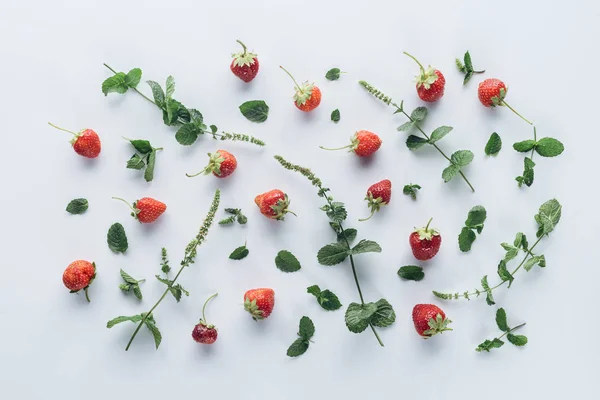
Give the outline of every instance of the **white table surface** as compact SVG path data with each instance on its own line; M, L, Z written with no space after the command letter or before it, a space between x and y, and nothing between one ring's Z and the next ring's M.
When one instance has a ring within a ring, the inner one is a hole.
M2 278L0 282L0 388L6 399L55 398L60 395L89 399L198 397L222 399L389 398L484 398L488 399L571 398L596 392L599 320L597 316L597 181L597 76L600 3L594 1L558 2L423 2L265 1L20 1L0 3L0 68L3 89L0 158L2 177ZM344 326L344 311L324 312L304 289L313 283L336 292L345 306L358 298L347 264L327 268L316 263L316 250L334 239L313 188L303 177L281 169L272 157L275 153L312 168L346 207L360 237L379 241L384 252L357 257L358 271L368 300L387 298L397 311L397 323L379 331L387 347L381 349L370 332L354 335ZM521 332L531 340L524 349L509 345L485 355L473 351L478 343L497 334L494 312L482 299L444 303L432 297L431 290L463 290L476 287L484 273L496 282L496 265L504 253L499 244L522 230L532 238L536 228L533 217L541 203L555 196L563 205L562 221L538 249L547 256L548 268L519 273L513 287L496 291L497 305L506 308L511 324L528 322ZM406 120L368 95L356 82L364 78L411 108L421 105L412 81L418 67L401 52L407 51L442 70L447 80L445 97L431 108L425 129L451 124L455 130L440 143L445 150L472 149L477 158L465 171L477 189L473 195L459 178L445 185L439 177L446 163L433 149L410 153L396 127ZM104 97L99 86L110 73L101 65L104 61L119 70L142 67L143 78L162 82L171 73L177 80L176 99L201 110L206 120L226 130L253 134L267 141L267 148L202 139L186 149L173 140L175 130L163 125L159 111L135 93ZM242 207L250 219L246 227L213 227L195 265L180 278L192 295L178 304L168 297L154 314L165 339L157 352L149 334L143 330L128 353L123 350L134 326L125 324L109 330L104 327L109 318L146 311L164 288L151 277L159 271L160 247L167 246L174 266L197 230L216 188L222 189L222 206ZM480 105L476 93L479 75L463 88L453 59L470 49L475 66L511 85L507 101L537 123L539 135L557 137L567 148L558 159L538 159L534 186L518 189L513 178L522 172L523 156L512 150L511 143L531 137L530 127L506 109L489 110ZM413 227L424 224L431 215L444 238L440 254L426 265L426 278L420 282L402 282L395 273L400 266L415 263L406 240ZM454 331L425 341L416 335L411 320L412 305L424 302L440 304L453 321ZM166 149L158 155L155 180L149 184L124 165L132 149L120 136L148 139ZM73 259L95 260L99 275L90 290L91 304L67 291L61 283L62 271ZM358 128L374 131L384 139L382 149L367 163L346 152L321 152L318 145L343 145ZM288 193L297 216L279 224L261 217L253 202L254 195L278 187ZM91 163L73 154L66 135L47 126L47 120L74 130L94 128L104 144L101 156ZM139 225L111 195L132 199L151 195L168 203L167 213L153 226ZM313 79L324 91L320 108L307 115L294 108L292 82L277 66L284 65L300 80ZM263 285L276 289L276 307L270 319L254 323L241 307L245 290ZM206 153L223 147L238 157L239 169L226 181L211 177L185 178L206 163ZM237 37L259 53L260 71L254 82L246 86L229 72L230 53L237 51ZM488 209L487 225L468 255L460 252L455 242L468 210L479 203ZM367 213L363 194L371 183L389 177L395 187L391 205L365 224L355 221ZM219 340L211 347L198 345L189 337L206 297L218 291L220 296L209 305L209 319L219 327ZM317 328L307 354L293 360L284 355L302 315L310 315ZM106 231L114 221L124 224L131 246L125 255L115 255L106 247ZM263 99L271 106L267 123L248 122L236 108L249 99ZM120 268L145 279L143 303L118 291ZM302 262L302 270L291 275L276 270L273 259L280 249L290 249ZM505 146L497 158L485 158L482 149L493 130L501 135ZM84 216L69 216L63 208L74 197L88 197L91 206ZM227 260L228 253L246 240L251 253L241 262ZM401 194L402 185L411 182L423 185L416 203ZM335 82L325 81L324 73L335 65L348 72ZM328 116L335 107L341 109L341 122L333 125Z

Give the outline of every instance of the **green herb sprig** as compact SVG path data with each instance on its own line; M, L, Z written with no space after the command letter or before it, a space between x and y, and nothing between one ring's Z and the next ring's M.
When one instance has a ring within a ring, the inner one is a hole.
M459 71L465 74L463 85L465 85L471 78L475 74L480 74L485 72L485 70L474 70L474 69L469 51L467 51L463 57L464 63L457 57L455 61L457 67Z
M359 84L365 88L369 93L389 106L397 108L394 114L400 113L405 115L409 121L399 126L397 131L409 131L415 128L422 134L422 137L413 135L409 135L407 139L406 144L409 149L414 151L426 145L431 145L451 164L443 170L442 175L443 180L447 183L456 176L460 175L474 193L474 188L462 170L473 161L474 155L470 150L458 150L449 157L436 143L446 136L453 128L449 126L441 126L437 128L429 135L421 128L420 123L426 118L428 111L426 107L418 107L412 111L410 115L403 109L403 100L399 105L393 102L391 98L365 81L359 81Z
M307 293L312 294L317 300L317 301L322 308L328 311L336 310L342 307L342 305L338 298L336 294L327 289L323 290L322 291L318 285L313 285L307 288Z
M108 321L107 328L111 328L116 325L123 322L128 321L138 324L129 341L125 349L127 351L143 325L145 325L153 335L157 350L162 340L162 336L156 324L153 313L169 292L175 297L178 302L181 298L182 293L189 294L180 285L175 283L185 268L193 264L197 254L197 249L205 240L214 219L219 206L220 198L220 191L217 189L206 217L197 234L190 242L185 249L184 257L180 264L181 266L174 278L172 280L168 279L168 274L171 269L168 262L166 249L163 248L161 253L162 257L161 270L166 275L166 279L156 275L158 280L167 285L167 287L164 292L155 304L151 307L149 311L137 315L129 316L120 316Z
M473 243L476 239L475 231L479 235L483 230L485 221L487 217L487 212L483 206L474 206L468 213L467 219L465 221L465 225L462 229L458 237L458 241L459 247L462 252L466 252L470 251Z
M533 161L534 154L536 153L543 157L554 157L560 155L564 150L564 145L556 139L548 137L537 140L537 133L535 125L533 128L534 134L533 139L517 142L513 144L513 148L518 152L524 153L531 152L530 156L524 158L524 171L522 175L515 178L520 188L524 184L529 187L534 183L534 168L536 164Z
M118 286L123 292L127 292L132 291L136 298L142 301L143 297L139 284L146 281L143 279L137 280L130 275L122 269L120 269L120 274L124 282Z
M123 137L135 148L136 151L128 161L126 165L128 169L140 170L145 169L144 176L145 180L149 182L153 180L157 152L163 150L163 148L154 148L148 140L131 139Z
M403 194L409 196L414 200L418 199L417 198L417 191L423 188L419 185L410 183L412 184L408 184L403 187Z
M528 342L528 338L523 335L514 335L512 332L524 326L525 322L514 327L509 327L505 310L503 308L499 308L496 313L496 323L498 327L503 333L502 335L491 340L486 340L480 344L478 346L475 350L478 352L484 352L482 351L490 352L491 349L503 347L504 343L501 339L505 336L509 342L518 347L524 346Z
M546 267L546 260L544 255L538 255L533 253L533 251L543 238L551 233L559 222L561 217L562 205L555 199L551 199L540 206L539 211L534 217L538 227L536 234L537 239L530 247L526 236L521 232L517 233L513 244L503 243L501 245L506 251L504 258L499 262L497 273L501 281L494 286L490 286L488 282L488 277L486 274L481 280L481 289L476 289L472 292L466 291L462 293L444 293L433 290L433 294L438 298L446 300L464 298L468 300L473 296L479 297L482 293L486 295L486 301L489 306L495 304L493 296L493 291L502 286L508 283L507 287L510 288L514 280L514 275L522 268L529 272L535 265L543 268ZM517 267L511 273L507 267L509 262L517 257L521 251L525 253L524 257Z
M298 340L297 338L290 346L287 351L287 355L290 357L296 357L301 355L305 353L309 347L311 340L315 332L314 324L310 318L304 315L299 322Z
M171 75L166 79L165 90L155 81L145 81L152 89L153 99L142 93L137 87L141 79L141 69L135 68L128 73L118 72L106 64L103 65L116 75L106 79L102 85L102 90L105 95L114 92L123 94L132 89L161 110L163 115L163 122L168 126L180 126L175 135L176 140L183 145L192 145L200 135L206 134L211 135L213 139L219 140L243 141L262 146L266 145L263 141L252 136L240 134L223 132L219 133L216 125L207 126L204 122L202 114L196 109L188 108L172 97L175 90L175 80Z
M351 246L357 235L357 230L352 228L344 229L343 223L347 218L347 212L343 203L336 201L329 193L329 188L323 187L322 182L310 169L290 163L282 157L277 155L275 159L286 169L300 173L304 176L318 189L317 194L327 202L321 209L328 216L330 226L336 234L337 241L323 247L318 251L317 258L320 265L331 266L341 263L349 258L352 272L361 303L351 303L346 310L345 319L347 328L354 333L360 333L370 327L380 345L384 345L374 327L387 327L395 322L396 315L390 303L383 298L376 302L365 303L356 271L354 256L362 253L373 252L381 252L381 247L375 241L361 239L356 245Z
M224 211L229 214L231 214L230 216L223 219L219 221L219 225L230 225L237 221L239 224L243 225L247 223L247 217L243 214L241 209L233 208L225 208Z

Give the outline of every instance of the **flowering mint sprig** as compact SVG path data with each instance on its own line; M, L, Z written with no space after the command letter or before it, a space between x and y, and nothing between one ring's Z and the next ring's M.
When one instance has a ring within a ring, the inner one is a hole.
M451 164L442 171L442 178L446 183L459 174L474 193L475 189L464 174L463 169L472 162L474 155L470 150L458 150L449 157L436 143L446 136L453 128L449 126L441 126L437 128L429 135L421 128L420 123L426 118L428 111L426 107L418 107L412 111L410 115L403 108L403 100L399 105L392 101L392 99L365 81L359 81L359 84L375 97L388 105L396 108L394 114L401 113L405 115L409 121L399 126L397 131L409 131L416 128L423 136L409 135L407 139L406 144L409 149L414 151L426 145L431 145Z
M220 192L217 188L211 206L203 223L194 239L192 239L185 249L184 257L180 264L181 266L177 273L173 279L168 279L168 274L171 269L168 264L166 249L162 248L162 257L161 270L165 274L165 278L156 276L159 281L167 285L167 287L157 302L146 312L131 316L120 316L108 321L107 328L111 328L116 325L123 322L128 321L138 324L129 341L125 349L127 352L142 326L146 326L153 335L157 350L162 340L162 336L156 324L153 313L159 305L170 292L179 303L184 292L188 296L190 294L176 282L184 269L194 263L197 253L197 247L201 245L205 240L214 219L219 206L220 198Z
M352 247L351 244L357 236L357 230L353 228L344 229L343 223L347 218L347 212L343 203L335 201L329 193L329 188L323 187L321 181L310 169L290 163L278 155L274 158L286 169L298 172L307 178L318 190L317 195L324 199L326 203L321 209L329 218L329 224L337 236L337 241L323 247L318 251L317 258L321 265L330 266L337 265L349 258L352 272L361 303L351 303L346 310L345 319L347 328L354 333L360 333L370 327L381 346L384 346L377 332L375 327L387 327L395 322L396 315L390 303L383 298L375 302L365 303L355 267L354 256L362 253L373 252L381 252L381 247L376 242L363 239Z
M137 87L141 79L142 71L138 68L133 69L128 73L118 72L106 64L103 65L115 74L107 79L102 83L102 90L105 95L115 92L123 95L131 88L162 111L163 121L167 126L180 126L175 136L176 140L183 145L192 145L200 135L206 134L211 135L213 139L219 140L243 141L262 146L266 145L263 141L252 136L241 134L223 132L219 133L216 125L207 126L204 122L202 114L196 109L188 108L172 97L175 89L175 81L171 75L166 79L165 90L155 81L145 81L151 88L154 100L142 93Z

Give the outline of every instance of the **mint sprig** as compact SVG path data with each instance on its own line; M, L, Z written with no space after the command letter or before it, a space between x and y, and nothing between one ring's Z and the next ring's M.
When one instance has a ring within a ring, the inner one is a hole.
M122 269L120 269L120 274L124 282L118 286L124 292L128 292L132 291L136 298L142 301L143 297L139 284L145 281L145 279L136 280Z
M465 85L471 78L475 74L480 74L485 72L485 70L474 70L474 69L469 51L467 51L463 57L464 63L458 58L455 60L458 70L464 74L465 74L463 85Z
M225 208L224 211L229 214L231 214L230 216L223 219L219 221L219 225L230 225L237 221L239 224L243 225L247 223L247 217L243 214L241 209L235 208Z
M290 346L287 351L287 355L290 357L296 357L301 355L305 353L309 347L311 341L310 339L314 336L315 330L314 324L310 318L304 315L299 322L298 340L297 338Z
M491 349L503 347L504 343L501 339L506 336L507 340L514 345L520 347L528 343L528 338L523 335L516 335L511 333L527 324L523 323L514 327L509 327L505 310L503 308L499 308L496 313L496 323L498 327L504 333L500 336L490 340L486 340L480 344L478 346L475 350L478 352L490 352Z
M70 213L75 215L82 214L86 212L89 206L88 200L84 198L77 198L72 200L67 204L66 211Z
M417 184L411 184L413 183L406 185L403 187L403 194L409 196L414 200L418 199L417 198L417 190L421 190L421 186Z
M145 169L144 176L145 180L149 182L153 180L157 152L163 150L163 148L154 148L148 140L123 138L126 140L137 150L127 162L126 166L130 169L141 170Z
M533 139L530 139L514 143L513 148L518 152L524 153L531 152L529 157L525 157L524 162L524 169L523 174L515 178L519 188L524 184L529 187L534 183L534 168L536 164L533 160L535 153L543 157L555 157L561 154L564 150L564 145L556 139L548 137L545 137L538 140L536 127L534 125L533 130L534 132Z
M313 285L307 288L307 293L311 294L316 297L317 301L322 308L328 311L336 310L342 307L342 305L338 297L334 293L327 289L323 290L322 291L318 285Z
M465 224L458 237L459 248L462 252L466 252L470 251L473 243L476 239L476 233L480 235L484 227L484 223L487 217L487 213L484 207L479 205L473 207L469 212Z

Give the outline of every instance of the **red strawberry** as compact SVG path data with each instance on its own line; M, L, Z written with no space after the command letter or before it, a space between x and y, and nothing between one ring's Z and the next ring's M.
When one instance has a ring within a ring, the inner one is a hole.
M361 219L358 221L365 221L371 218L374 214L380 210L381 206L387 205L390 201L392 192L391 193L392 185L390 180L385 179L370 186L367 191L367 195L365 198L371 210L371 215L365 219Z
M431 218L424 228L417 229L409 236L409 241L414 257L419 260L424 261L433 258L438 252L440 248L442 239L438 231L428 227L432 219Z
M232 174L235 170L237 166L237 161L234 155L224 150L217 150L214 154L208 153L209 159L209 164L201 171L195 174L185 174L189 177L193 177L198 175L202 173L206 176L212 172L216 177L220 178L224 178Z
M421 100L428 102L434 102L440 99L444 95L445 85L445 79L441 71L434 69L430 66L426 69L423 66L415 57L405 52L403 53L416 61L420 68L420 74L416 78L416 85L417 93Z
M207 323L205 317L205 309L208 302L213 298L217 296L217 293L208 298L204 304L202 311L202 318L199 322L194 328L192 332L192 337L196 342L204 344L210 344L214 343L217 339L218 333L214 326Z
M380 147L382 142L380 138L375 134L366 130L362 130L355 133L351 139L351 144L340 148L327 148L320 146L321 149L328 150L333 150L350 149L349 151L353 152L357 155L361 157L369 156L376 152Z
M307 112L311 111L318 107L321 101L321 92L319 88L313 84L306 82L302 85L298 85L298 84L292 75L284 68L280 66L291 78L294 82L296 91L293 97L296 107L302 111Z
M274 189L259 195L255 197L255 202L263 215L269 218L283 221L287 213L290 213L296 216L296 214L288 209L290 201L287 195L279 189Z
M273 309L275 302L274 296L275 294L274 290L269 288L261 288L257 289L252 289L247 291L244 296L244 309L249 312L254 320L261 320L269 317Z
M101 143L99 137L96 132L90 129L86 129L76 133L57 126L50 123L47 124L57 129L70 133L74 136L70 142L72 145L74 150L77 154L87 158L97 158L101 151Z
M481 103L487 107L506 106L518 116L531 125L534 124L520 114L508 104L506 103L505 99L507 92L507 88L504 82L495 78L488 78L480 83L478 87L478 96Z
M136 201L131 206L126 200L117 197L113 197L113 199L121 200L125 203L130 207L132 211L131 215L135 218L141 223L152 223L159 217L163 214L167 207L166 204L152 198L146 197L140 199Z
M88 303L90 300L88 294L88 288L96 276L96 268L95 263L91 263L88 261L82 260L78 260L71 263L65 270L63 274L63 283L72 293L76 293L80 290L84 290Z
M412 316L415 328L418 334L426 339L436 334L441 333L444 331L451 331L452 329L447 327L452 321L446 318L445 312L435 305L429 304L416 304L413 309Z
M257 54L247 51L247 47L239 40L235 40L243 47L243 52L234 54L232 54L233 59L230 68L234 75L235 75L245 82L247 83L253 80L256 76L258 72L259 68L259 62L257 58Z

